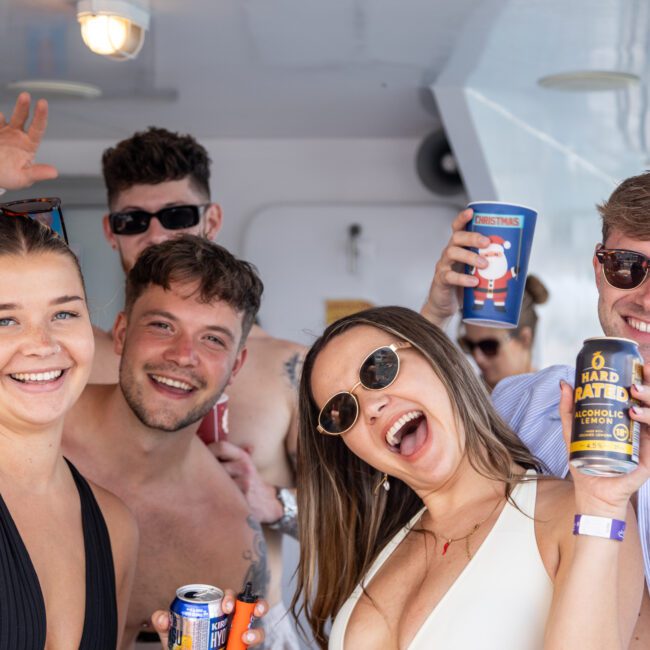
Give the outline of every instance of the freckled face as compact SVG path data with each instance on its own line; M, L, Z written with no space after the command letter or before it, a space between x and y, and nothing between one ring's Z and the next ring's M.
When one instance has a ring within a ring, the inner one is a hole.
M0 256L0 388L0 426L13 430L29 427L48 426L61 423L65 414L78 398L88 379L94 351L94 341L82 283L74 262L58 252L26 255Z
M354 391L359 404L359 416L353 428L342 435L343 441L353 453L373 467L403 480L417 492L430 490L446 481L457 469L463 457L464 436L459 432L447 392L428 361L416 350L410 348L397 350L401 361L398 377L390 386L382 390L369 390L359 385ZM323 349L316 359L311 376L312 391L319 409L337 392L349 390L359 381L359 369L366 356L376 348L398 342L393 336L377 328L365 325L356 327L332 339Z

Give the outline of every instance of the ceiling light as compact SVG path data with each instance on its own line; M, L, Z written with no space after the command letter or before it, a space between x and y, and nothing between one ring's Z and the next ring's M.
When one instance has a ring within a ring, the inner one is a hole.
M80 24L83 41L92 52L118 60L126 60L134 58L139 53L144 41L145 33L149 26L150 14L145 0L80 0L77 4L77 17Z
M537 80L537 84L542 87L557 90L577 92L613 91L626 89L639 83L640 79L638 75L614 70L581 70L548 75Z
M87 99L95 99L101 97L102 91L99 87L94 85L80 82L74 82L63 80L26 79L7 83L6 88L11 91L16 92L26 91L44 98L75 97Z

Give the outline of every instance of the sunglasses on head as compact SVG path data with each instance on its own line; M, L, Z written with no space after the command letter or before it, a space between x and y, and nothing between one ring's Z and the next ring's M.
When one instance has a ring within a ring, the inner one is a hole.
M330 398L319 413L317 429L321 434L338 435L346 432L354 426L358 418L359 412L359 402L353 393L360 385L369 390L381 390L390 386L397 378L400 366L400 359L396 350L412 347L407 341L377 348L368 354L359 368L359 381L348 391L342 391L337 393Z
M497 355L500 349L501 344L508 340L510 335L503 339L492 338L488 338L477 341L472 341L465 336L458 338L458 342L462 350L468 354L473 354L475 349L478 348L485 357L493 357Z
M109 222L112 232L117 235L134 235L146 232L150 224L152 218L156 217L164 228L170 230L188 229L195 226L199 223L203 209L210 205L209 203L200 205L182 205L165 208L153 213L142 210L132 210L109 213Z
M638 252L620 249L607 249L602 246L594 252L602 267L605 280L610 286L622 290L631 290L641 285L646 279L650 262L650 258Z
M37 221L47 226L68 244L68 240L62 213L61 208L61 200L56 197L50 197L48 198L41 198L18 200L0 204L0 213L8 216L29 218Z

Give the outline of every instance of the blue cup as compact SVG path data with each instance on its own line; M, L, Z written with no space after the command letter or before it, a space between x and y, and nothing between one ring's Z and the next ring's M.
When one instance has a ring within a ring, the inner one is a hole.
M536 211L528 207L507 203L482 201L470 203L467 207L473 210L473 219L466 225L466 230L479 232L490 239L490 245L484 249L471 249L488 259L489 265L486 270L465 265L465 272L479 278L479 285L463 290L463 321L477 325L502 328L514 328L518 325L537 215Z

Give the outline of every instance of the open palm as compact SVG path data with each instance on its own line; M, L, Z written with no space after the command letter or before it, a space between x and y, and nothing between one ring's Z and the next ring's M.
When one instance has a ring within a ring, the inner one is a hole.
M56 178L57 174L56 168L50 165L34 163L37 151L47 126L48 107L46 100L40 100L36 103L31 124L27 126L29 116L31 100L28 93L21 93L18 97L11 116L8 123L4 115L0 112L0 187L7 189L19 189L27 187L38 181Z

